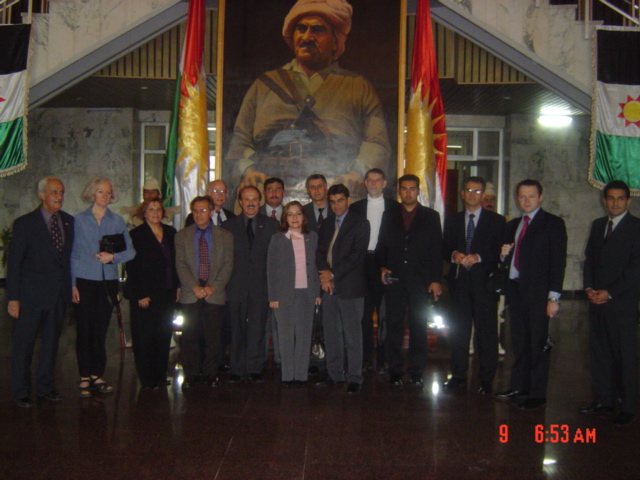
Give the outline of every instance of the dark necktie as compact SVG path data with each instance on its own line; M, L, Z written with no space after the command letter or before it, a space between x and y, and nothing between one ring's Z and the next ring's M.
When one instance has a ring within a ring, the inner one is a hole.
M255 236L252 225L253 222L253 218L248 218L247 227L247 231L246 229L248 239L249 241L250 249L252 246L252 244Z
M520 254L520 250L521 244L528 227L530 219L529 215L525 215L523 220L524 222L523 226L517 240L516 246L516 250L514 256L514 266L519 272Z
M271 218L277 219L276 215L276 211L274 208L272 211Z
M319 213L317 221L318 228L319 227L324 219L323 214L324 207L320 208L318 208Z
M57 214L52 214L50 221L50 232L53 242L54 246L58 253L58 257L61 261L62 257L62 249L63 247L62 234L59 226Z
M611 220L609 220L605 237L605 244L612 232L613 228L613 221Z
M473 238L475 231L475 226L474 222L475 214L469 214L469 217L466 232L466 253L467 255L471 253L471 246ZM470 270L471 266L466 266L465 269Z
M221 226L222 222L221 216L221 212L220 209L217 213L217 226Z
M198 229L200 233L198 253L198 265L199 279L203 282L207 282L209 278L210 274L210 261L208 244L207 244L205 236L206 230Z

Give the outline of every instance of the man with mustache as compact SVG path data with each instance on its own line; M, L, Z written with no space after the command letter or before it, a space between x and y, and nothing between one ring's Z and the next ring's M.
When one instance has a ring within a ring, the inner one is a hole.
M51 402L59 402L63 398L56 388L54 376L58 350L58 342L62 331L64 314L71 301L70 255L74 232L72 216L62 211L65 190L61 181L54 177L46 177L38 182L38 193L43 203L35 210L19 218L14 222L7 266L7 286L8 314L15 319L11 365L11 395L18 406L25 408L32 407L31 390L32 383L31 374L32 359L37 336L41 334L40 355L36 376L36 392L38 397Z
M260 75L246 94L236 121L234 132L224 164L227 169L226 176L234 186L260 185L268 178L264 172L278 173L290 187L289 197L301 200L305 198L303 179L319 170L334 184L342 183L351 190L361 185L366 172L372 168L386 169L391 149L382 107L374 87L360 75L342 69L336 62L345 50L346 38L351 28L352 6L344 0L298 0L285 18L283 29L284 40L295 53L295 59L282 67Z
M283 199L285 194L284 183L280 178L274 177L270 177L264 183L264 188L265 202L260 209L260 213L276 219L280 221L283 208Z

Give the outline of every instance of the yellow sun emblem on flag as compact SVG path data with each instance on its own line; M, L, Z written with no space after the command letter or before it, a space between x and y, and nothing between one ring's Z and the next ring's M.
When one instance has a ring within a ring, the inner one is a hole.
M617 116L625 119L625 127L633 123L640 129L640 95L635 99L628 95L626 103L619 103L620 108L621 106L622 112Z

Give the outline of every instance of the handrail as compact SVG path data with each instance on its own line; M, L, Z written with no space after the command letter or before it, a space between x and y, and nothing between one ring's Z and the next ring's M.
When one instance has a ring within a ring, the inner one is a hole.
M635 17L629 14L615 5L614 5L607 0L598 0L603 4L616 12L622 16L635 24L640 26L640 21L639 17ZM632 8L637 10L638 6L633 2L627 2Z

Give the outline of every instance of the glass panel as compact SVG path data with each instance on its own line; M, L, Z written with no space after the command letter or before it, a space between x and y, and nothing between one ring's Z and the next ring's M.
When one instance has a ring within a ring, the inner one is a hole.
M165 137L165 125L146 125L144 135L145 135L145 139L144 150L166 150Z
M478 155L482 157L482 156L497 157L499 156L500 148L499 142L500 140L500 135L498 131L478 131Z
M447 154L457 156L473 156L473 131L448 131L447 144L448 142Z
M144 154L144 178L151 176L157 180L161 183L163 174L164 154Z

